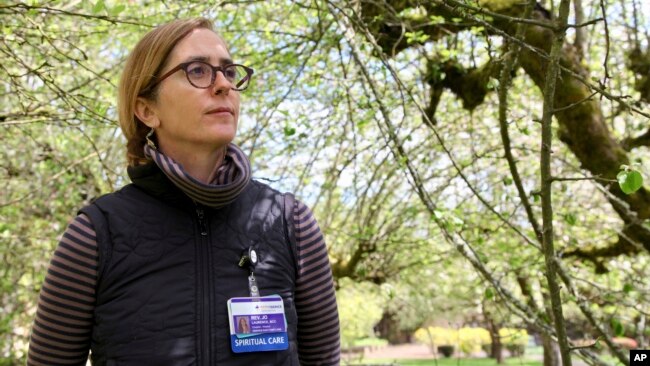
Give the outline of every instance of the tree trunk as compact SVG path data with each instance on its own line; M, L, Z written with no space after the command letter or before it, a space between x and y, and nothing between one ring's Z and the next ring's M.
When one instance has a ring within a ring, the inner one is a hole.
M384 311L383 315L379 322L375 327L376 332L378 332L380 337L388 340L390 344L400 344L407 343L411 342L411 333L400 329L399 324L398 315L392 312Z
M503 364L502 349L502 345L501 340L499 334L499 326L492 316L485 301L482 301L482 310L486 325L490 335L491 342L488 357L495 359L498 364Z
M554 342L551 338L544 334L541 335L543 350L543 366L559 366L561 365L559 348L556 342Z
M497 324L491 319L488 322L488 329L490 334L491 342L490 353L490 357L496 360L497 364L503 364L503 359L502 348L503 348L499 334L499 328Z

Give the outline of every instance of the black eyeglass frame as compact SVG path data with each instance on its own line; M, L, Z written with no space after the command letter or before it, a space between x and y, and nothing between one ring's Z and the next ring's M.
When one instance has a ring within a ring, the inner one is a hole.
M183 70L188 81L192 86L201 89L207 89L215 85L218 70L226 77L225 70L232 66L238 66L243 68L246 72L246 76L236 85L232 84L231 90L238 91L242 91L246 89L249 83L243 88L237 87L250 79L254 73L254 69L240 64L229 64L222 66L214 66L206 62L195 60L181 63L160 77L139 94L141 96L145 95L152 91L155 87L167 78L179 70ZM191 81L187 70L188 66L196 63L200 63L209 66L212 70L211 81L209 85L205 87L197 86Z

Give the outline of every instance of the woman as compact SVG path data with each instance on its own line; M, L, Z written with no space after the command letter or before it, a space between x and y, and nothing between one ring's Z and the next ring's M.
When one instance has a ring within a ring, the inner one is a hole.
M232 141L236 135L241 92L248 86L253 70L233 62L224 40L213 31L211 23L204 18L170 22L151 31L137 44L126 63L119 89L119 122L127 140L128 173L133 183L84 207L65 232L55 252L41 292L28 355L28 365L85 364L89 349L95 365L322 365L339 363L339 325L330 267L322 235L309 209L289 194L282 194L252 179L248 159ZM235 354L235 343L249 345L233 336L232 301L261 301L256 295L277 303L277 323L284 331L272 341L285 343L285 348L266 352L254 345Z
M245 334L250 333L250 329L247 318L245 317L240 317L238 321L238 333Z

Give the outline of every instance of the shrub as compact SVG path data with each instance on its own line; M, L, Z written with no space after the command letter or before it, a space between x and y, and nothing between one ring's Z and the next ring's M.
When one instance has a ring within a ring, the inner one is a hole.
M455 330L446 328L438 327L430 327L426 328L421 328L416 331L414 335L417 342L428 345L431 347L441 345L452 345L457 343L457 335Z
M440 352L440 346L452 346L452 354L454 348L468 355L480 351L482 345L491 343L489 333L486 329L480 328L470 328L466 327L458 330L438 327L419 328L414 335L417 342L428 345L433 353L437 350Z
M342 347L351 347L356 340L372 337L374 337L373 327L381 320L382 313L381 298L373 291L372 287L361 284L347 283L337 293L338 308L341 327L341 339Z
M526 347L528 343L528 334L525 329L501 328L499 331L499 336L502 343L512 356L518 357L523 355Z
M467 355L481 351L481 346L485 344L489 344L491 341L489 333L486 329L482 328L461 328L458 332L459 345L460 351Z
M525 351L525 346L519 345L506 345L505 347L509 352L512 357L519 357L524 355Z

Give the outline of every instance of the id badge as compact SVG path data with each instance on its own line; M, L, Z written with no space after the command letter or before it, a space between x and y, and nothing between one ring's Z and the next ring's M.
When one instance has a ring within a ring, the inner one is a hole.
M287 332L287 326L282 298L278 295L272 295L263 297L240 297L232 298L227 301L231 340L231 348L233 352L237 353L284 350L288 349L289 343Z

